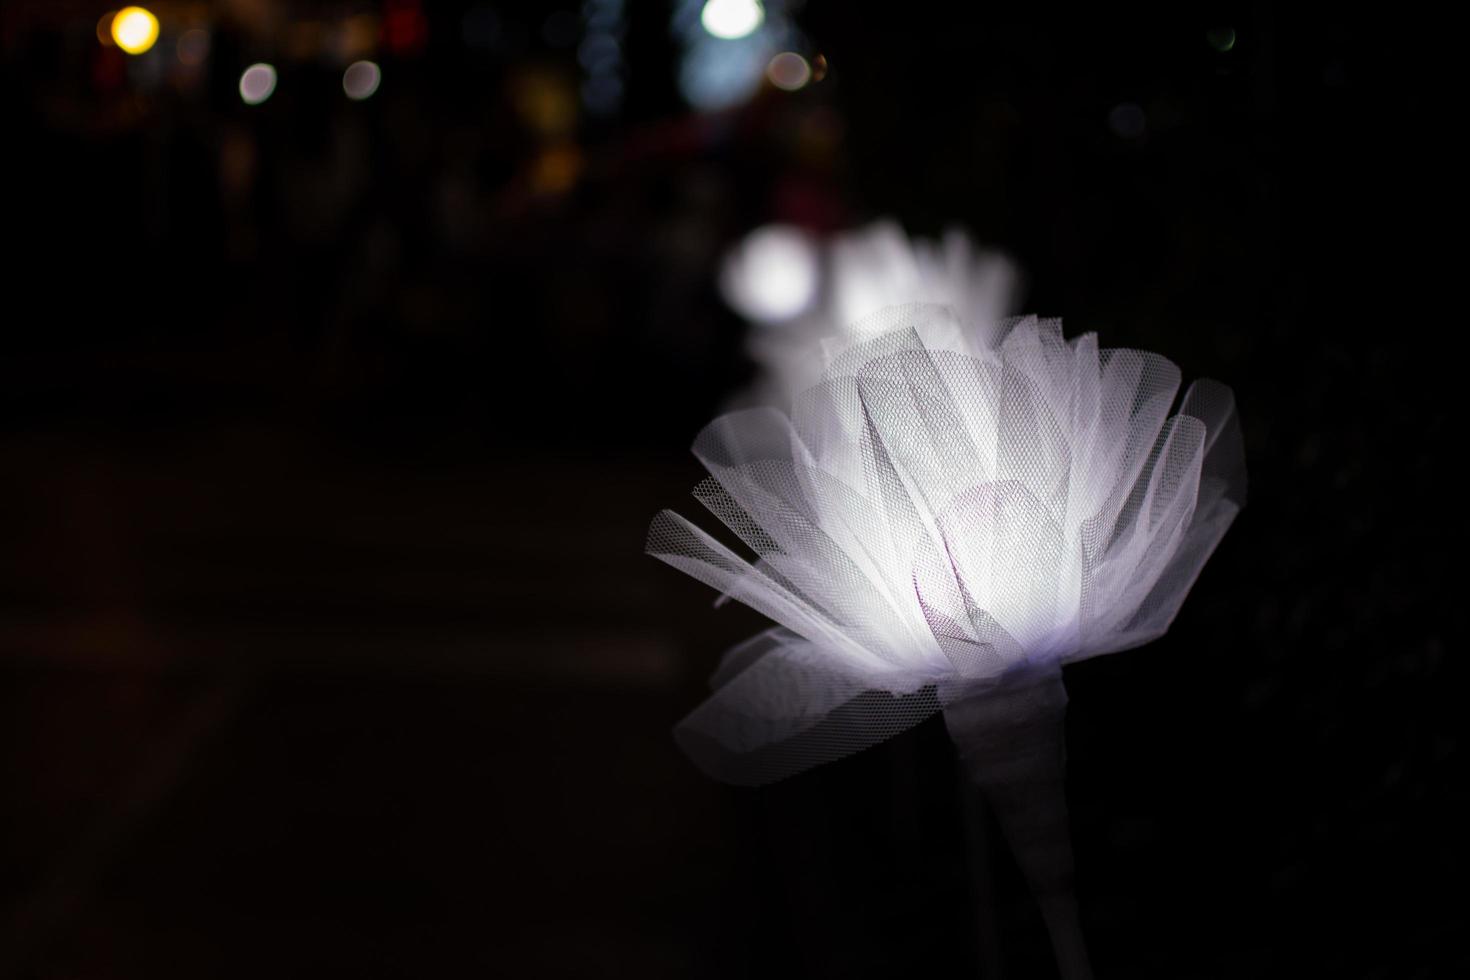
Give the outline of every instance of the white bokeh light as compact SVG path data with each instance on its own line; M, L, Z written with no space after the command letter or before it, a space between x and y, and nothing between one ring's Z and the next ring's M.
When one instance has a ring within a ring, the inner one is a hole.
M248 105L258 105L270 98L276 88L277 80L276 68L267 63L257 63L249 67L242 73L239 83L239 92L242 100Z
M775 55L768 64L766 73L768 78L774 86L785 91L798 91L812 80L812 68L805 58L796 52L786 51Z
M352 64L344 71L342 83L345 94L351 99L359 101L369 98L377 91L381 82L381 71L378 65L371 61L359 61Z
M746 37L758 29L765 20L763 5L755 0L707 0L701 12L700 21L704 29L714 37L725 40L732 40Z
M797 245L781 245L779 238L763 247L773 257L754 262L744 241L729 253L722 271L721 286L730 305L759 325L781 322L781 330L753 330L748 341L750 356L765 369L754 393L757 400L783 404L788 394L804 386L821 363L820 351L826 346L849 343L877 325L870 315L884 307L913 303L941 304L953 309L968 339L983 347L1005 318L1017 311L1020 275L1013 263L1002 254L978 247L965 232L953 228L936 241L910 237L892 220L881 220L818 242L803 236L798 243L810 253L801 267L814 270L818 279L809 290L812 301L798 316L773 317L752 298L777 287L749 280L775 265L774 281L780 284L779 250L795 251Z
M817 250L810 236L797 228L785 225L768 225L751 232L727 258L720 277L721 293L734 310L750 319L762 323L777 323L797 317L811 307L819 289L820 271Z

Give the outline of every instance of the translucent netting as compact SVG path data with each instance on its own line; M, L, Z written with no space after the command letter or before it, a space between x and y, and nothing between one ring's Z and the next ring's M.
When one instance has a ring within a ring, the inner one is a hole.
M754 554L748 559L673 512L660 512L649 529L649 552L781 624L729 653L714 679L715 693L678 726L676 735L693 758L716 778L747 785L768 782L874 744L1025 665L1053 665L1140 645L1164 633L1207 558L1244 502L1244 462L1232 394L1218 382L1196 381L1169 416L1179 390L1179 370L1164 357L1140 351L1099 349L1091 333L1065 342L1059 321L1028 318L1007 325L993 349L972 343L946 307L910 306L885 310L864 328L873 337L826 359L819 382L794 397L790 415L764 407L721 416L698 436L693 450L711 474L695 494Z
M757 316L754 301L769 289L769 270L739 247L726 257L721 278L722 289L733 306L759 323L750 335L750 354L763 368L767 384L762 397L780 402L784 393L813 383L824 345L865 339L881 327L872 315L885 308L914 303L929 303L948 307L955 312L954 322L937 326L962 328L945 343L991 346L1005 321L1015 310L1020 277L1015 265L1000 253L979 248L965 233L953 228L936 241L910 237L892 220L882 220L836 236L819 246L808 244L820 273L812 306L791 320Z
M828 317L832 324L856 337L864 336L868 316L887 307L922 302L949 307L968 336L987 346L1012 308L1019 279L1014 265L999 253L978 249L965 233L953 228L939 240L909 239L897 223L882 219L857 231L835 237L830 245L828 261L830 283L826 299Z

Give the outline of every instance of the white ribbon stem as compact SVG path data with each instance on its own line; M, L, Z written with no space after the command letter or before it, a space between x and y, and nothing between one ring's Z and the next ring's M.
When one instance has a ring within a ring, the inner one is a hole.
M963 773L982 788L1036 898L1048 928L1062 980L1091 980L1092 975L1079 920L1073 882L1073 864L1065 790L1065 753L1064 724L1066 697L1059 666L1026 666L1005 676L1000 683L950 703L944 709L945 723L956 746Z

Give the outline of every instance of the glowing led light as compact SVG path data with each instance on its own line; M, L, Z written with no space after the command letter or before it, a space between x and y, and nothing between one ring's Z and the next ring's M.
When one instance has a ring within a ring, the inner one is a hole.
M190 29L180 36L176 46L177 56L183 64L194 66L202 64L207 57L211 46L210 36L207 31L200 29Z
M709 34L717 38L731 40L746 37L758 29L764 21L765 13L762 5L756 0L708 0L702 10L700 20L702 26Z
M770 225L754 230L726 260L720 279L721 292L733 308L752 320L769 323L788 320L806 311L815 299L818 290L820 270L816 248L808 236L797 228L781 225Z
M277 82L277 73L272 65L264 63L257 63L249 67L242 73L239 83L239 90L242 100L249 105L257 105L267 100L274 92Z
M381 81L381 72L378 65L370 61L358 61L349 66L344 73L342 82L344 91L349 98L359 101L369 98L377 91Z
M766 72L768 78L774 86L785 91L796 91L805 86L812 78L812 68L800 54L788 51L777 54L771 59Z
M112 20L111 27L111 37L118 47L129 54L137 55L145 52L152 48L158 38L159 26L157 19L152 13L142 7L130 6L120 10Z

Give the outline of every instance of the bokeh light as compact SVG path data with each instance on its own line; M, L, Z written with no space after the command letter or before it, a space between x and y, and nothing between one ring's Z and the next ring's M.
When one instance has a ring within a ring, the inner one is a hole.
M571 134L577 123L576 93L572 81L567 75L544 66L538 66L521 72L511 80L510 91L512 104L518 114L535 132L544 137L559 139Z
M1217 27L1206 31L1206 41L1208 45L1217 51L1223 53L1228 52L1234 48L1237 39L1235 30L1229 27Z
M703 45L692 50L681 66L678 77L680 92L691 106L704 111L717 111L727 109L743 103L758 91L771 54L768 44L759 35L732 42L709 40Z
M590 73L597 74L606 64L615 63L620 59L620 45L613 35L605 33L592 33L578 46L578 61Z
M585 25L585 35L578 49L578 60L587 74L581 89L582 103L591 115L606 118L614 115L621 106L624 95L624 53L622 44L626 29L625 0L584 0L579 26Z
M198 66L206 60L211 46L211 41L209 33L202 29L195 28L184 32L179 38L176 46L177 56L181 63L191 66Z
M383 0L382 29L382 39L389 52L400 55L421 54L427 45L429 26L428 20L422 8L421 0Z
M342 83L345 94L351 99L359 101L369 98L377 91L381 81L381 72L379 66L373 62L364 60L353 63L344 71Z
M257 63L249 67L242 73L239 83L240 96L247 105L257 105L267 100L273 93L277 83L277 71L272 65L265 63Z
M763 6L756 0L707 0L701 12L700 23L710 35L720 39L731 40L746 37L758 29L766 18Z
M379 18L371 14L357 14L344 19L330 35L326 46L338 63L344 64L372 58L376 54L381 27Z
M774 86L785 91L797 91L812 81L812 69L806 59L798 53L788 51L774 55L767 67L766 76Z
M722 269L720 280L721 293L732 308L749 319L765 323L777 323L791 319L806 311L816 299L820 280L820 268L816 246L810 237L798 228L786 225L769 225L753 230L731 254Z
M128 54L137 55L144 53L153 47L159 35L159 24L157 19L151 12L141 7L132 6L121 9L113 18L111 24L111 37L118 47Z
M539 154L529 171L530 183L533 191L539 194L550 195L562 194L573 187L583 170L584 162L581 152L574 143L565 142L547 148Z
M117 10L109 10L100 17L96 26L96 34L98 42L104 47L114 47L115 43L112 36L112 25L117 15Z
M682 49L676 79L680 93L690 106L703 112L721 112L739 106L758 94L768 81L773 59L780 53L801 51L808 43L787 14L784 3L765 6L752 0L676 0L671 19L672 32L681 42ZM790 82L801 69L788 58L777 63L777 77Z
M581 92L582 101L589 111L601 115L608 114L616 110L622 99L624 92L623 82L616 75L600 74L590 78L582 85Z

